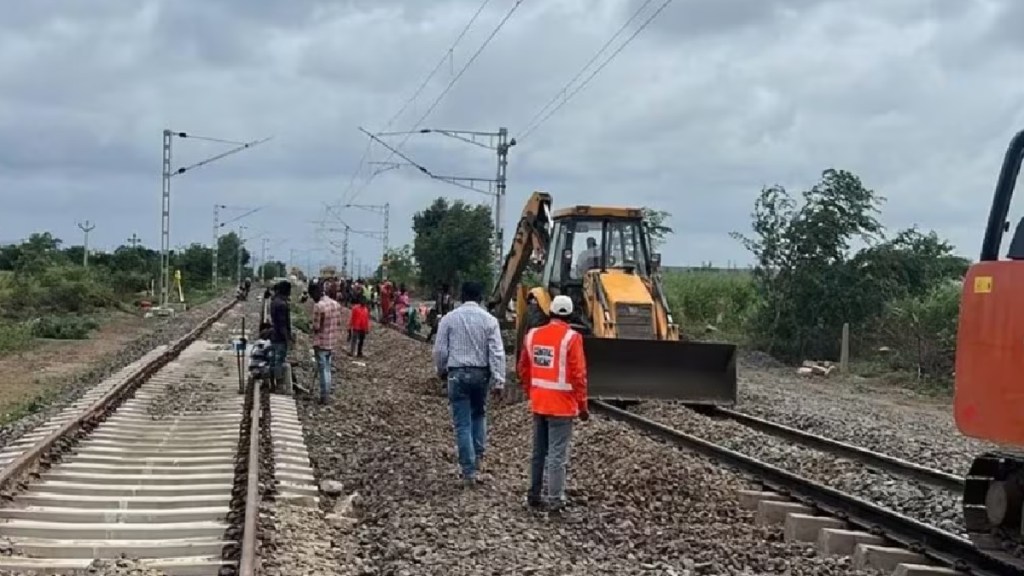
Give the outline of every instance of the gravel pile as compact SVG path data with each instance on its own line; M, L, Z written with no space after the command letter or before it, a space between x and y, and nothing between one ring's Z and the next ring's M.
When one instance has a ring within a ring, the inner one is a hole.
M961 436L955 425L949 400L924 397L904 389L873 384L859 378L840 378L818 379L797 377L791 368L775 368L744 359L740 367L740 402L737 407L741 411L790 426L902 458L923 465L959 475L966 474L974 457L997 446Z
M223 400L223 377L237 375L237 365L233 357L225 354L214 360L205 360L197 362L178 380L167 384L147 407L147 412L155 419L167 418L186 413L201 413L221 409ZM250 306L238 305L216 322L202 335L201 339L207 342L222 343L226 350L231 348L229 341L232 331L240 328L243 315L248 314L247 322L252 321L253 313Z
M147 352L160 345L167 344L185 335L204 319L228 302L229 298L225 297L210 301L176 316L163 319L150 319L155 324L118 353L110 357L100 359L91 369L61 381L61 391L55 396L55 400L44 409L34 413L0 428L0 446L5 446L45 421L75 401L89 389L118 370L143 356Z
M682 407L660 403L646 403L633 407L631 411L672 427L777 466L847 493L855 495L950 532L962 534L963 519L959 495L887 473L866 468L863 464L836 457L828 453L793 444L786 440L752 430L736 422L709 418Z
M784 543L779 528L755 526L751 512L738 509L736 491L751 486L749 482L705 459L650 440L622 424L597 418L577 427L570 484L574 505L560 518L529 511L524 504L530 442L529 417L523 405L502 405L491 412L489 451L483 469L489 481L477 490L463 490L459 482L447 404L438 394L426 346L376 327L367 340L368 356L361 364L341 353L336 361L336 379L341 385L327 407L304 398L299 401L308 444L320 481L341 482L339 496L323 496L320 512L278 508L273 521L265 524L264 540L281 560L263 570L268 575L312 573L413 575L426 574L532 574L536 575L599 574L701 575L706 574L853 574L847 558L818 558L811 546ZM313 375L299 368L299 377L310 383Z

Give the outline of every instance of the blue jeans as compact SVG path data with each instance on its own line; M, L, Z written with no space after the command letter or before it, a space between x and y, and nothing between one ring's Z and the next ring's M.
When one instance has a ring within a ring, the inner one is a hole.
M531 461L531 476L529 498L535 501L546 500L551 503L561 503L565 498L566 469L573 426L573 417L559 417L533 414L533 449ZM546 497L542 492L545 476L547 477L548 489Z
M448 396L454 425L459 462L464 480L475 478L478 460L486 451L486 418L487 398L490 386L490 370L482 368L454 368L449 370L447 380Z
M328 349L315 348L315 353L320 383L320 395L321 401L326 402L329 396L331 390L332 362L332 351Z
M283 366L287 359L288 347L288 342L271 342L271 347L270 352L269 363L272 373L275 378L281 378L283 375Z

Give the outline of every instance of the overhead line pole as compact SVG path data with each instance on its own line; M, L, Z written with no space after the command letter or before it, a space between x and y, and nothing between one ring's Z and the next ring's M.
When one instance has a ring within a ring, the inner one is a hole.
M164 129L162 133L163 139L161 231L161 268L159 280L159 289L160 307L166 307L168 300L168 293L170 285L170 268L169 263L170 241L170 181L171 177L183 174L190 170L200 167L225 157L268 141L273 137L246 142L239 142L210 137L190 135L185 132L180 132ZM189 166L182 167L172 171L172 143L173 137L190 138L234 145L236 147L227 151L210 157Z
M389 229L390 209L390 203L385 203L381 205L371 204L346 204L341 207L345 208L352 207L369 211L383 216L382 258L381 259L382 275L386 277L388 270Z
M493 244L493 263L495 274L500 273L504 258L504 228L503 223L505 199L507 183L508 150L517 143L515 138L509 138L507 128L500 126L497 132L464 130L436 129L427 128L405 132L386 132L368 135L390 149L420 171L433 179L441 180L461 187L494 196L495 200L493 212L494 221ZM425 167L414 162L398 150L381 141L378 137L436 133L496 152L497 158L497 170L495 179L442 176L434 174ZM482 190L471 185L477 182L495 183L496 191Z
M259 211L261 207L250 210L242 215L225 222L219 222L219 209L245 209L244 207L230 206L219 204L214 204L213 213L213 234L212 257L212 285L215 290L219 281L218 257L219 253L219 229L229 224ZM239 283L242 280L238 279Z

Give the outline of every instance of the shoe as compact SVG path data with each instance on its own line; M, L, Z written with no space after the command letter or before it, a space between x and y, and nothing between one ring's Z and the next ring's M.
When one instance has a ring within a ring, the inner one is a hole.
M540 509L544 507L544 503L543 499L539 496L532 495L528 495L527 500L527 506L536 509Z
M545 508L548 513L558 515L568 507L568 502L563 499L550 502L548 502Z
M476 488L479 484L479 480L474 477L469 478L462 478L462 485L464 489L471 489Z

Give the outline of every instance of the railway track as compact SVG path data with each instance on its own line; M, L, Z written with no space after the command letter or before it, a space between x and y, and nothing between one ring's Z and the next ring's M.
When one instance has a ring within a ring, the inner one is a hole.
M795 511L823 514L838 522L879 538L890 545L896 545L929 563L960 574L991 575L1024 574L1024 563L1008 555L994 554L980 550L970 541L872 503L794 474L775 466L627 411L602 401L592 400L590 405L596 410L661 439L699 453L749 474L771 492L766 495L767 500L791 499L796 501ZM861 458L868 459L863 449L853 447ZM890 456L882 460L888 466L896 467ZM828 527L830 523L808 521L811 525ZM823 449L830 444L820 443Z
M978 549L972 541L782 469L778 467L632 413L603 401L591 400L592 407L608 416L624 421L638 429L746 472L771 491L753 495L755 507L760 499L770 502L791 500L792 510L811 517L807 522L813 527L839 524L856 530L838 530L849 537L844 542L856 544L861 534L890 557L909 559L895 573L997 575L1024 574L1024 561L1009 554ZM952 474L728 409L701 407L697 412L716 418L730 419L750 428L945 490L962 492L966 479ZM815 514L824 514L836 523L823 522Z
M256 564L256 512L259 500L260 386L247 386L245 395L240 394L235 354L223 336L207 342L200 337L219 320L239 335L245 305L226 304L179 341L151 352L86 394L79 402L0 452L0 488L4 497L0 510L0 535L8 555L0 556L0 570L62 575L86 568L96 559L133 557L144 567L159 569L169 575L253 575Z
M694 411L715 418L731 420L759 432L774 436L840 457L859 462L868 466L938 488L962 494L965 484L965 478L944 471L926 467L916 463L801 430L730 409L719 407L693 407Z

